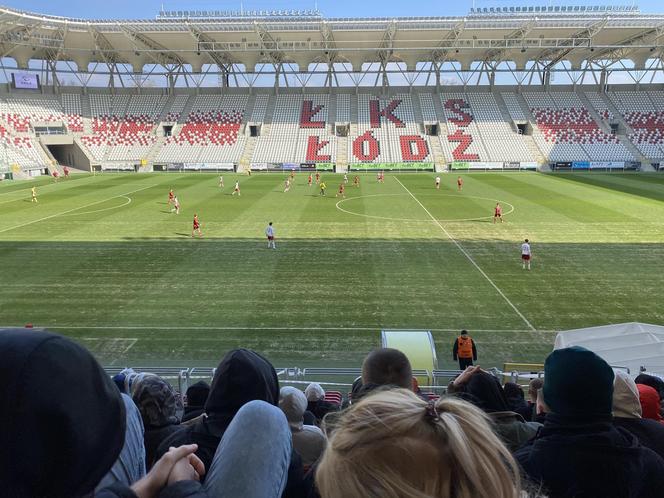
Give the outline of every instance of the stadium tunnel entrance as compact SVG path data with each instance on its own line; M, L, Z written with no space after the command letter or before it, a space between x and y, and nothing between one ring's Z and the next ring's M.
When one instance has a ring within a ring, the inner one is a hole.
M91 163L88 157L75 141L69 137L72 143L57 143L41 143L55 159L59 164L66 165L73 168L89 172L91 169Z

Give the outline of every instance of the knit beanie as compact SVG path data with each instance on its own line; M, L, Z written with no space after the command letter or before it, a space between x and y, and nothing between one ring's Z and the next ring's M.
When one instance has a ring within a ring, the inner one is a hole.
M544 401L553 413L564 416L612 416L612 407L614 373L611 367L601 358L591 351L579 346L574 346L553 351L547 358L545 362Z

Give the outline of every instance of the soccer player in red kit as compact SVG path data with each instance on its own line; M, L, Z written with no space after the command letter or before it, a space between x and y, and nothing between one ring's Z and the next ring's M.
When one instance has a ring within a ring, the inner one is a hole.
M65 179L69 178L69 172L70 172L67 166L65 166L63 172L64 170L64 175Z
M292 183L294 183L294 177L295 179L294 170L291 170L290 176L291 182Z
M193 239L194 235L195 234L193 233L198 232L199 237L202 237L202 233L200 229L200 223L197 214L194 214L193 223L192 233L191 235Z
M320 174L318 171L315 176L316 184L319 184L320 180Z
M311 187L312 185L313 178L311 173L310 175L309 173L308 180L308 186Z
M457 181L458 191L462 191L463 185L463 179L459 176L457 179Z
M360 187L360 180L359 176L356 175L354 178L353 183L354 186L356 187Z
M168 205L171 205L174 201L174 193L172 189L170 189L168 195Z
M337 195L336 193L336 197L341 196L344 198L345 198L345 185L346 184L342 183L339 185L339 189Z
M502 208L501 206L498 202L495 207L494 212L493 222L494 224L496 223L496 219L500 219L501 223L503 222L502 213Z
M53 177L55 182L57 182L59 177L59 174L57 170L54 170L52 174L52 178Z

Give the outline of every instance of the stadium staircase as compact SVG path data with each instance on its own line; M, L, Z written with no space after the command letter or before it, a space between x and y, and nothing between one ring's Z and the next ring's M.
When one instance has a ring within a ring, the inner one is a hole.
M276 96L272 96L268 101L267 110L266 108L263 124L261 130L261 136L270 136L271 125L273 120L275 110L277 98Z
M336 152L336 172L348 172L348 137L337 137ZM329 97L328 119L327 126L333 136L336 134L335 124L337 121L337 96L331 94Z
M427 136L427 139L433 159L435 171L446 171L446 163L443 151L438 136ZM422 135L426 136L426 130L424 124L425 121L419 96L418 94L411 94L412 98L413 112L417 123L420 123L420 129L418 130ZM438 114L438 109L436 109L436 116L439 130L439 134L442 134L442 128ZM433 98L434 106L436 101L440 100L436 98Z
M83 134L88 136L92 134L91 106L89 96L87 95L81 95L80 101L81 109L81 114L83 117ZM78 142L78 147L85 150L85 147L82 147L80 142ZM86 155L88 155L86 150Z
M237 172L245 172L250 169L253 155L257 143L258 137L246 136L247 139L238 166Z
M526 135L521 135L523 142L526 146L530 154L540 166L539 169L544 172L544 167L548 168L547 160L535 141L532 136ZM514 131L517 132L517 127L500 92L494 92L493 94L498 106L504 120L509 123Z
M244 172L250 170L253 155L257 141L257 137L251 137L248 125L253 114L256 103L256 95L252 93L249 97L246 106L243 120L243 124L240 131L246 138L246 140L244 148L238 164L237 172Z

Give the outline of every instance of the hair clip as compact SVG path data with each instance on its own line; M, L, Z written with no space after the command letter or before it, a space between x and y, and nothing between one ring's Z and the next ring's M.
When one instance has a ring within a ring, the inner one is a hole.
M427 418L433 422L437 421L441 418L440 417L438 412L434 401L430 400L427 404L426 408L426 412Z

